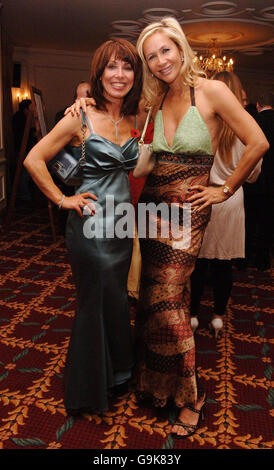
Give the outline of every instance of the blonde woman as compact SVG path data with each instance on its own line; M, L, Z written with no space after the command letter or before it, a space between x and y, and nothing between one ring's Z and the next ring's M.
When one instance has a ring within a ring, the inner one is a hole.
M205 402L205 393L199 392L195 370L195 347L190 322L190 276L200 249L204 232L210 216L211 204L225 201L240 187L268 147L268 143L255 121L243 108L232 92L221 81L207 80L197 68L194 55L178 22L172 18L164 18L160 21L148 25L139 36L137 49L143 63L144 83L143 91L146 102L155 109L153 148L156 155L156 164L143 189L140 202L151 203L176 203L179 207L179 223L182 230L185 214L183 208L184 203L190 203L191 231L190 243L173 234L171 229L169 238L163 238L159 232L156 238L140 238L143 265L139 306L136 321L136 349L138 356L136 371L136 389L140 397L150 397L155 406L164 407L170 398L179 408L178 418L171 431L174 437L185 438L196 432ZM245 148L237 167L221 187L208 186L209 176L223 120L244 144ZM158 214L158 225L163 222Z
M223 328L223 319L228 301L230 297L233 282L232 273L232 259L245 258L245 220L243 187L239 187L228 200L212 206L211 217L206 229L198 259L191 277L191 325L194 333L199 325L198 313L207 271L209 267L213 289L214 301L214 313L209 325L214 331L216 339ZM245 147L230 128L223 122L219 140L218 148L210 174L210 185L222 186L238 165ZM216 74L214 78L225 83L243 105L244 94L240 80L235 73L225 71ZM246 180L250 183L254 182L258 177L261 169L262 158Z

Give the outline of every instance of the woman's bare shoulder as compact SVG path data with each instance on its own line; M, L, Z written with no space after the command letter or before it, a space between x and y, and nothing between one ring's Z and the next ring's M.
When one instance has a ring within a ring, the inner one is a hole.
M220 80L208 79L200 77L199 79L200 87L204 94L208 95L209 96L214 96L218 97L218 96L222 95L228 90L229 90L226 84Z
M229 102L230 100L235 101L235 97L229 89L225 83L219 80L209 79L200 77L197 86L197 91L199 90L200 95L203 103L207 103L207 106L211 106L215 111L220 108L223 104Z
M202 77L198 77L196 83L196 88L198 88L206 92L218 91L226 89L227 87L225 83L219 80L210 79Z
M98 110L95 106L88 106L86 111L86 115L92 120L96 120L101 118L102 116L102 111Z

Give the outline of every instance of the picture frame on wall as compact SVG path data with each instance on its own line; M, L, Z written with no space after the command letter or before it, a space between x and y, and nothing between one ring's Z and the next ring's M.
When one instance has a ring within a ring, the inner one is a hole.
M3 83L2 79L3 75L2 50L2 44L1 39L2 35L1 26L0 24L0 211L5 208L7 203L6 194L6 163L7 165L4 148L4 144L3 117Z
M0 59L0 151L4 150L3 149L3 105L3 98L2 79L3 74L2 65L2 53L1 34L1 25L0 28L0 52L1 50Z
M5 200L6 196L5 187L5 175L3 171L3 174L1 174L2 172L0 167L0 203Z
M32 99L34 107L35 119L36 124L36 128L39 139L43 138L47 133L47 129L45 112L45 108L42 96L42 92L36 88L32 86Z

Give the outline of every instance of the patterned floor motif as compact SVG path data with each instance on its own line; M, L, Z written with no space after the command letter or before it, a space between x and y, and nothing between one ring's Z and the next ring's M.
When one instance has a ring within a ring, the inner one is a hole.
M216 343L207 327L212 309L212 299L209 286L204 297L201 314L201 325L196 335L197 364L207 395L205 419L196 435L183 440L173 440L170 433L174 413L171 409L161 415L147 405L137 403L133 390L111 401L109 410L104 416L84 415L79 418L68 417L64 409L62 381L65 358L75 306L75 292L63 236L59 236L57 242L52 241L47 210L23 214L13 222L9 230L1 233L0 252L0 449L223 449L269 449L273 447L272 425L274 396L272 376L273 322L272 318L274 294L271 271L259 272L253 268L242 271L235 270L233 293L228 309L224 333ZM132 305L132 324L134 324L134 305Z

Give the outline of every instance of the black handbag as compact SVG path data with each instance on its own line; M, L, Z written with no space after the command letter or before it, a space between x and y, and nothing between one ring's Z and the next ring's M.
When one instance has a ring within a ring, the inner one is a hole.
M81 128L82 132L81 157L77 156L78 151L79 147L75 147L73 148L68 145L64 148L49 162L48 167L50 171L54 174L65 184L71 186L77 186L81 184L82 180L82 169L86 162L85 157L85 137L86 123L85 116L82 110L81 111L82 119L82 124Z

